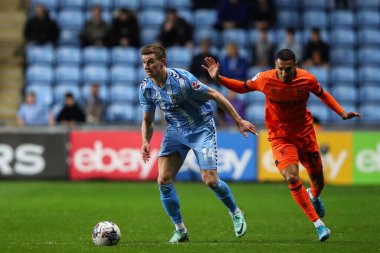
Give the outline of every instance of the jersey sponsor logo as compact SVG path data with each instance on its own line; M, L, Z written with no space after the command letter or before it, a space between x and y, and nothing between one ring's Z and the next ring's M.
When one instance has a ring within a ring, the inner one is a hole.
M192 84L192 88L195 90L199 90L200 88L200 84L198 82L194 81Z

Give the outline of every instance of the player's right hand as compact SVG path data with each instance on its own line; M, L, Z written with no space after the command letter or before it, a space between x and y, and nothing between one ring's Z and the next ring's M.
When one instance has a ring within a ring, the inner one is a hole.
M206 57L204 60L206 64L207 65L202 65L202 68L206 70L209 74L212 79L218 82L218 79L220 79L219 74L220 67L219 63L215 61L212 57Z
M143 144L141 148L141 152L142 158L144 162L145 163L149 161L150 157L150 145L148 144Z

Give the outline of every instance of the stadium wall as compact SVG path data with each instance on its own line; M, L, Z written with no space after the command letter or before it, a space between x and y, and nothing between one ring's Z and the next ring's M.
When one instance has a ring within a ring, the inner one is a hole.
M159 130L155 131L151 144L152 159L147 163L143 162L140 155L141 135L140 130L77 130L69 131L65 129L57 130L36 129L27 132L23 130L4 131L0 132L0 175L2 179L49 179L80 180L105 180L154 181L157 176L157 157L164 132ZM317 135L323 160L326 183L339 185L362 184L380 184L380 132L332 131L320 131ZM271 151L266 132L262 130L258 138L251 136L247 140L239 133L231 131L218 131L218 170L221 178L229 181L262 182L270 181L274 182L283 181L274 164ZM184 181L200 180L199 170L194 153L190 152L176 179ZM301 176L306 182L308 179L305 169L301 167Z

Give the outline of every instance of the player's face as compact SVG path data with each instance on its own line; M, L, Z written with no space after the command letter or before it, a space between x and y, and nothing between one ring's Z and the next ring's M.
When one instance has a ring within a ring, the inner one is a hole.
M284 61L277 59L275 63L276 67L277 74L279 78L282 82L286 83L290 83L293 79L295 74L296 64L296 63L294 60Z
M156 56L154 54L150 54L148 55L144 55L143 54L142 59L144 70L146 72L147 76L151 78L155 78L159 76L162 72L162 67L163 69L164 65L163 61L158 60Z

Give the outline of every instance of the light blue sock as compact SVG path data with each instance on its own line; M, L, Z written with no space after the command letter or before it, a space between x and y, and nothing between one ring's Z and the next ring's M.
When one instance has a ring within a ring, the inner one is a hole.
M218 178L218 180L216 184L214 186L210 187L214 192L216 195L224 204L228 209L231 214L234 213L237 208L237 206L231 191L227 184L223 181Z
M173 184L169 184L161 185L159 187L161 197L161 201L164 208L174 224L177 224L182 222L182 217L180 211L180 203L176 192Z

